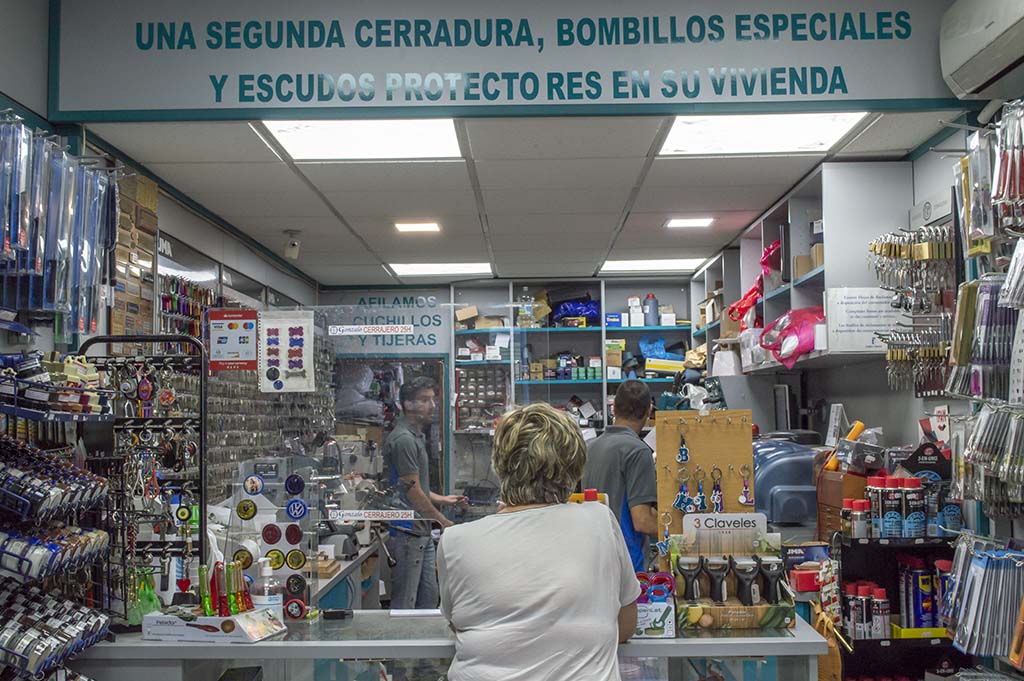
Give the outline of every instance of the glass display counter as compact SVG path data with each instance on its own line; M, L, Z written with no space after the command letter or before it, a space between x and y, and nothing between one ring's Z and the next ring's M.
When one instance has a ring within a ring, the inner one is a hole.
M382 668L397 681L444 679L455 645L446 621L435 611L422 611L413 616L400 616L381 611L357 611L352 618L289 625L288 633L279 638L250 645L234 644L179 644L144 640L137 634L119 636L117 642L98 645L78 659L73 668L98 681L144 678L150 681L217 681L226 669L261 667L263 681L356 681L363 678L378 679ZM691 681L707 678L735 678L739 681L792 681L817 679L817 656L826 653L826 642L801 619L794 630L713 631L691 638L634 640L618 647L623 681L664 679Z

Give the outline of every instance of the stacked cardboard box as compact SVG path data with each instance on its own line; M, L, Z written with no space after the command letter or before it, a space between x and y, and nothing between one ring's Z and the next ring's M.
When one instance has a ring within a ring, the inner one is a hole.
M109 330L112 335L153 334L155 261L157 230L157 217L156 212L158 196L157 184L144 177L134 176L119 179L120 208L115 264L113 305L110 313ZM140 348L128 347L120 351L136 351Z

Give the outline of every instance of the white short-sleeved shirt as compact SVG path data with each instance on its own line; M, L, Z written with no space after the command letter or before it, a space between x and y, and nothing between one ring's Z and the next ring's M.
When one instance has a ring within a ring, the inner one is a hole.
M441 539L437 560L440 580L441 608L456 632L456 654L448 675L449 681L619 681L617 616L621 608L635 601L641 592L622 534L611 511L601 503L555 505L496 515L447 529Z

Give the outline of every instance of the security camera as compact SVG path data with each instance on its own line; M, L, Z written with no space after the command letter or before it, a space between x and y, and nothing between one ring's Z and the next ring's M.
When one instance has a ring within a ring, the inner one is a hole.
M300 231L295 230L286 230L284 233L290 237L284 251L284 257L294 260L298 260L301 243L297 237Z

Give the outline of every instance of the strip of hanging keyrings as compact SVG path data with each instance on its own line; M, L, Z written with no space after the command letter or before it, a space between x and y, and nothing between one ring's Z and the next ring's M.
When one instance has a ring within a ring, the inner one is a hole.
M948 374L946 358L952 338L952 293L956 280L955 260L957 253L954 230L950 224L889 233L869 243L869 260L883 289L893 291L892 308L905 310L906 319L889 332L876 334L887 346L887 381L892 390L914 390L918 398L942 395Z

